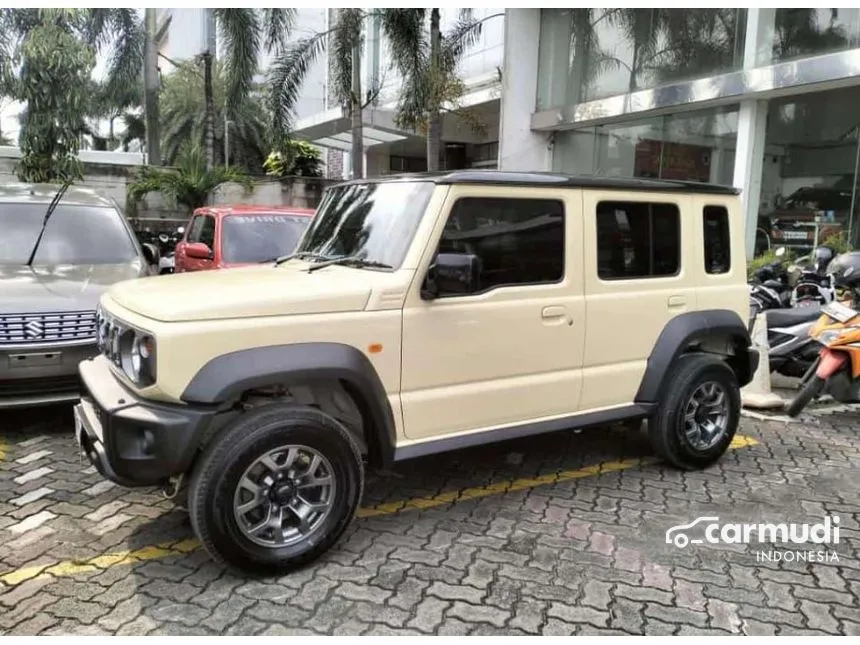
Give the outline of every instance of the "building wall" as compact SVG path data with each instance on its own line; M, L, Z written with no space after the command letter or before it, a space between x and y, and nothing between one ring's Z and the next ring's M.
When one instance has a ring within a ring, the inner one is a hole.
M183 61L198 55L205 50L207 30L206 21L206 11L202 9L158 9L157 22L160 26L168 17L172 20L159 45L159 52L175 61ZM158 61L163 73L169 73L173 67L164 61Z
M707 181L739 187L745 216L748 253L753 253L756 225L764 217L788 218L828 211L860 242L860 131L855 111L860 95L860 13L857 9L791 8L612 9L566 8L508 10L500 152L501 168ZM551 152L540 155L541 140ZM530 79L537 77L536 92Z

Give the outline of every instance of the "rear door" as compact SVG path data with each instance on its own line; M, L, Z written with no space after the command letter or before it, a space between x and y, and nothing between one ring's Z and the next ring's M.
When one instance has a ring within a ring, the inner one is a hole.
M635 191L609 191L585 190L583 200L586 322L586 345L583 369L582 410L607 409L631 403L634 399L656 341L666 324L674 317L697 309L697 277L701 274L702 256L695 254L694 230L701 232L701 226L691 221L692 197L684 194Z

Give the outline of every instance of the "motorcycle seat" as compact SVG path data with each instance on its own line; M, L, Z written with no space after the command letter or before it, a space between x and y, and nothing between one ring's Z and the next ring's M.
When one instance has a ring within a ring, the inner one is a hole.
M796 325L815 320L821 315L820 309L820 305L811 305L807 306L787 309L773 309L765 311L768 328L785 327Z

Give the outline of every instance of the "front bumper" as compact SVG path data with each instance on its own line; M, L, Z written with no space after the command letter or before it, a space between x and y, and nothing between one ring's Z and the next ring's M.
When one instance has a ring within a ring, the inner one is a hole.
M70 344L19 346L0 346L0 409L22 408L74 402L79 399L81 386L78 374L78 363L97 354L95 342Z
M79 370L83 388L80 402L75 407L75 435L81 450L102 476L121 485L130 487L158 485L189 470L206 433L210 429L217 414L216 409L165 404L139 398L115 377L106 358L101 356L80 363Z

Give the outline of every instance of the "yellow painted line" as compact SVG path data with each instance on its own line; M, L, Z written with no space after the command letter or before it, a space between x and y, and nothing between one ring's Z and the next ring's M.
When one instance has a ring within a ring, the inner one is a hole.
M575 470L562 471L532 478L523 478L499 482L488 485L443 493L435 496L386 503L371 507L359 508L356 517L363 518L391 515L406 511L427 509L455 503L534 488L633 468L658 462L657 457L605 462ZM0 575L0 583L11 586L17 585L27 580L54 577L66 577L81 573L103 570L111 567L161 559L171 556L187 554L199 548L201 544L194 538L179 541L106 554L85 561L67 561L51 565L47 564L22 568ZM737 449L758 445L758 441L750 436L736 435L728 449Z
M7 446L2 438L0 438L0 461L2 461L6 458L7 450Z

